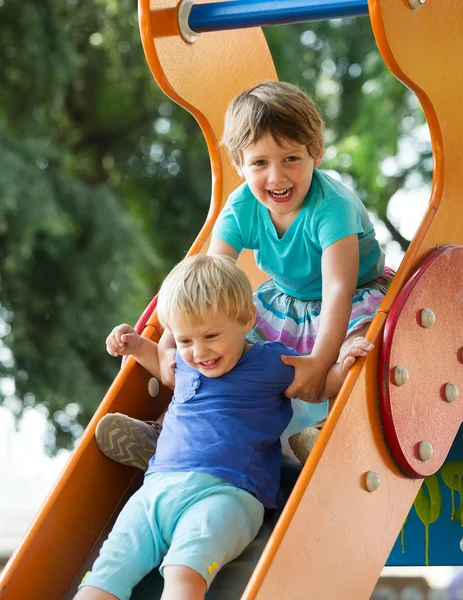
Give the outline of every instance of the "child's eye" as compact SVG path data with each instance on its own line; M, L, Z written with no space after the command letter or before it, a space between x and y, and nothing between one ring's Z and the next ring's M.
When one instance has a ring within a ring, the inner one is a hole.
M207 340L213 339L217 337L218 334L214 333L210 333L212 334L209 334L205 336Z
M187 344L191 343L191 340L189 339L179 339L175 341L177 341L177 344L183 345L187 345Z
M258 160L254 162L253 165L257 167L265 166L266 165L266 161L264 160Z
M298 161L299 159L299 157L297 156L290 156L285 158L286 162L291 162Z

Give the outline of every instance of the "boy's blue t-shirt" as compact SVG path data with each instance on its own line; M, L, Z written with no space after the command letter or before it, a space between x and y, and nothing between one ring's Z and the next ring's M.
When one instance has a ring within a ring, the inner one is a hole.
M257 265L265 273L270 276L281 291L293 297L306 300L319 300L322 296L322 280L321 263L323 251L334 242L353 234L358 234L360 258L359 263L358 287L379 277L384 271L385 259L367 211L362 202L342 184L318 170L314 169L312 182L301 211L283 236L279 237L266 207L259 202L245 183L231 194L214 227L213 234L240 252L244 248L254 250Z
M165 416L155 455L151 458L147 473L158 472L195 471L209 473L253 494L268 508L275 507L280 484L280 472L282 451L280 437L292 418L291 401L282 394L294 379L294 368L284 364L281 360L280 355L299 355L296 351L287 347L280 342L268 342L254 345L244 354L232 370L218 378L209 378L187 365L177 352L176 381L173 399Z

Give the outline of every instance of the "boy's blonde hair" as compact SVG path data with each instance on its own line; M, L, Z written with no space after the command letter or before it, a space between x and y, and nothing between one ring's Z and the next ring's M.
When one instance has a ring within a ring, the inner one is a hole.
M316 104L308 94L297 86L287 83L268 80L260 83L235 97L227 109L222 142L235 166L239 167L242 163L242 150L255 143L265 134L269 132L278 144L283 138L305 145L313 159L318 158L323 149L323 139L324 123Z
M159 292L157 308L159 321L163 327L167 327L175 315L180 315L184 318L202 321L215 314L221 312L231 319L244 324L248 322L252 316L253 294L251 284L247 276L237 265L235 260L224 256L212 256L201 254L197 254L185 259L176 266L165 279Z

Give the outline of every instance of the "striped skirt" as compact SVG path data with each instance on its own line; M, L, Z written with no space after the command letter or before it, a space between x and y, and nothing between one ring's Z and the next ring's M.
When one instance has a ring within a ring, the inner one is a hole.
M251 343L262 343L266 341L280 341L289 347L293 348L301 354L310 354L313 348L320 324L321 300L303 300L291 297L278 289L275 285L274 281L270 279L263 283L254 293L254 303L257 309L257 315L255 325L247 337ZM357 289L352 300L352 309L346 337L372 321L394 275L392 269L386 268L382 276L366 285Z
M246 338L252 343L263 343L267 341L280 341L289 347L293 348L301 354L310 354L313 348L320 324L321 300L303 300L290 297L275 287L274 281L270 279L263 283L254 293L254 300L257 310L256 323ZM374 281L356 290L352 300L352 309L346 337L372 321L395 273L386 267L383 275ZM328 405L327 401L319 404L309 404L293 398L293 418L282 437L283 447L287 451L287 438L292 434L326 417Z

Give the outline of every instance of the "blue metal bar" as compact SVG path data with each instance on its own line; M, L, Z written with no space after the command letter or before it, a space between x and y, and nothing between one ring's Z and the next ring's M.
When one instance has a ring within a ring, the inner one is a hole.
M233 0L231 1L217 2L206 4L193 4L188 21L189 27L196 33L254 27L347 17L362 16L368 15L368 0Z

